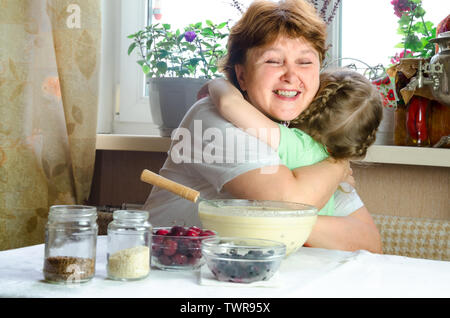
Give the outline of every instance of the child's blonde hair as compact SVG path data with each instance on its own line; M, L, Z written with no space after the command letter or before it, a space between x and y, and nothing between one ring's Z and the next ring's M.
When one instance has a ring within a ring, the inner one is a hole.
M299 117L292 121L290 127L298 128L307 133L317 141L326 146L330 156L336 159L360 159L365 157L368 147L375 142L377 129L382 119L382 102L381 95L373 84L362 75L354 71L346 70L339 70L331 72L323 72L320 76L320 87L313 102Z

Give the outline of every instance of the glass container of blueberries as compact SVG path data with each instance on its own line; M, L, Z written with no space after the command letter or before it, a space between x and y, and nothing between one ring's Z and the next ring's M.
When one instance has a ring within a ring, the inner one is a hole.
M250 283L258 281L267 281L277 272L286 253L286 248L285 244L275 241L251 238L227 237L206 238L202 243L202 253L206 261L207 265L217 280L221 281L239 283Z

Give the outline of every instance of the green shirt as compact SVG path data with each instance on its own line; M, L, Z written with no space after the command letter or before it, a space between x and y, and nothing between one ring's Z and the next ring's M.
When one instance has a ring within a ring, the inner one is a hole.
M291 170L299 167L311 165L321 161L328 157L328 153L325 147L321 144L317 142L310 136L301 130L294 128L288 128L279 124L280 130L280 143L278 149L278 154L283 164L287 166ZM334 194L323 208L319 211L319 215L334 215Z

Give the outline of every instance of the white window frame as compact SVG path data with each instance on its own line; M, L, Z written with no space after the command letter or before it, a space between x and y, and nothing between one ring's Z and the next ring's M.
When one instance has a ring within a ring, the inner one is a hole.
M128 57L127 50L132 41L127 36L146 27L146 20L147 0L102 0L102 40L100 74L100 89L97 133L118 134L146 135L163 136L168 133L160 129L160 119L156 113L153 119L150 111L149 98L143 95L142 84L144 80L144 74L136 61L137 56L133 53ZM334 43L328 52L332 61L341 56L340 34L341 6L328 30L328 43Z
M143 89L144 74L136 61L137 57L134 53L128 56L127 50L132 41L127 36L146 27L146 15L142 13L147 10L147 0L102 0L102 42L100 74L100 87L98 121L97 133L145 135L162 135L158 122L158 118L152 118L148 97L142 95Z

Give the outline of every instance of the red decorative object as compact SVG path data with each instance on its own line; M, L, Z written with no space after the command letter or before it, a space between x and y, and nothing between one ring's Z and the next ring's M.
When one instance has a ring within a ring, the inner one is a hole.
M441 33L445 32L450 31L450 15L449 15L439 23L436 29L436 36ZM436 54L439 52L439 48L438 44L435 44L435 52Z
M430 103L429 99L419 96L413 96L409 102L407 107L406 122L407 134L408 132L407 143L408 145L427 146L430 144L429 138L427 121L428 117L427 114Z
M439 23L436 30L436 34L441 34L439 33L450 31L450 16L449 14L446 18Z

